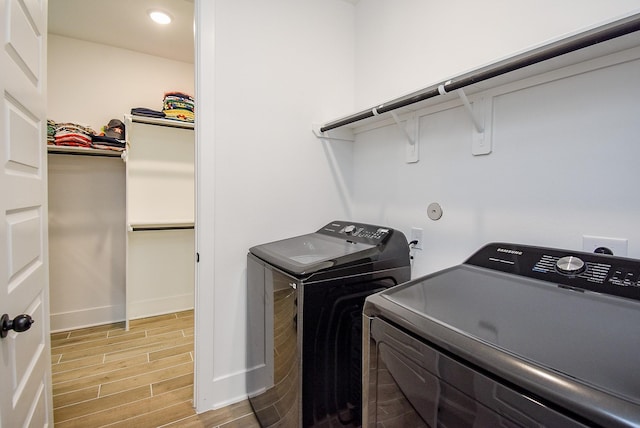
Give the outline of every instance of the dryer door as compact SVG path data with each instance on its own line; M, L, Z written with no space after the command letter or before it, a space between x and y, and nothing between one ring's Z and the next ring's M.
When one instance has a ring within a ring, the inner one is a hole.
M371 323L369 363L365 370L369 371L369 387L367 409L367 427L383 426L388 427L485 427L489 426L504 427L533 427L548 426L581 427L585 426L521 393L510 389L504 385L478 372L379 318L374 318Z

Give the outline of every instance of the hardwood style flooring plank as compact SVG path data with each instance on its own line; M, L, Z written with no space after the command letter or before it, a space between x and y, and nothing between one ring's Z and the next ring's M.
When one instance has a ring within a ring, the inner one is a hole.
M260 427L248 401L246 400L241 402L233 404L223 408L192 416L179 421L174 422L164 426L163 428L202 428L219 427L230 428L236 426L246 428Z
M96 385L87 388L71 391L73 392L64 393L57 395L56 399L56 403L59 407L63 407L99 398L99 394L100 386Z
M164 367L158 370L150 369L151 371L109 382L102 384L100 395L102 396L109 395L114 393L128 390L143 385L150 385L164 381L168 381L186 374L193 376L193 363L190 361L187 363L176 365L172 362L170 367ZM176 360L173 357L167 360ZM160 360L157 362L164 362L165 360Z
M191 310L131 321L129 331L124 331L124 323L116 323L51 334L52 373L54 416L55 428L91 427L128 428L188 427L201 428L259 427L258 422L247 400L223 408L197 415L193 407L193 360L194 316Z
M86 358L64 363L60 362L60 359L54 360L52 358L52 373L55 374L64 372L68 371L72 371L81 369L85 367L101 364L104 362L104 357L101 355L96 355L94 356L86 357Z

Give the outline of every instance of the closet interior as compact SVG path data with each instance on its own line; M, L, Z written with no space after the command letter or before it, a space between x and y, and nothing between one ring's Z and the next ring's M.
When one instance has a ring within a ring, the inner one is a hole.
M117 321L135 319L193 308L194 288L194 191L194 123L127 115L124 119L127 145L124 151L101 150L49 145L49 201L51 320L52 331L66 330Z
M148 11L158 6L156 2L145 0L133 3L117 0L106 11L101 0L55 0L48 4L47 64L48 174L50 297L51 332L56 332L124 321L128 327L129 320L193 309L195 281L195 138L193 1L166 2L165 9L174 18L170 25L160 26L149 18ZM117 26L118 32L109 31Z

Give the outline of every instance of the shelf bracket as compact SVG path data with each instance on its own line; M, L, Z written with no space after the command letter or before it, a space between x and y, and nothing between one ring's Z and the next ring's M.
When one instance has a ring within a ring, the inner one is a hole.
M393 110L389 112L397 126L406 138L407 142L405 153L406 163L415 163L419 161L419 145L417 144L418 138L418 122L415 112L411 117L407 119L404 125L403 125L398 116Z
M457 89L456 92L459 97L463 103L466 110L469 116L473 123L476 132L480 133L484 133L484 126L478 118L474 111L474 110L469 101L463 89Z
M312 124L312 131L316 138L327 141L331 141L354 142L355 140L355 136L354 138L353 133L346 129L340 129L341 132L340 135L333 136L329 136L328 131L322 132L320 130L323 125L317 124Z
M403 126L399 118L395 112L391 111L390 113L393 119L397 126L408 140L410 144L415 144L415 136L410 135L410 134L407 129L407 126Z
M474 128L472 131L472 154L475 156L491 154L492 150L492 135L493 97L489 96L481 96L474 101L472 111L474 119Z
M473 124L472 151L472 155L485 155L491 153L492 149L492 127L493 97L479 97L472 106L467 97L463 89L457 89L456 93L462 102L467 113ZM438 91L442 96L448 93L444 87L452 81L448 81L438 87Z

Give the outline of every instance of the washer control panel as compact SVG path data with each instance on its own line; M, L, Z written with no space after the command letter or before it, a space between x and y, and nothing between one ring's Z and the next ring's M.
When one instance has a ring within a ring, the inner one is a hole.
M385 243L394 230L386 227L343 221L333 221L316 232L323 234L342 238L350 242L358 242L376 245Z
M563 287L578 290L588 290L612 295L640 300L640 260L613 256L609 255L505 243L491 243L482 248L469 258L465 263L481 267L555 283Z

